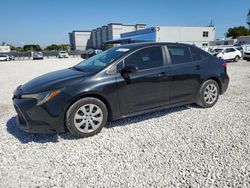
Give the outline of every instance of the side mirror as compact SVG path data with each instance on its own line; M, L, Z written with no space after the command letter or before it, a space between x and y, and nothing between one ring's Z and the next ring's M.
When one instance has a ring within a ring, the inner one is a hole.
M138 71L138 67L137 67L133 65L129 65L127 66L126 66L120 71L121 75L124 79L129 79L129 74L133 73L137 71Z

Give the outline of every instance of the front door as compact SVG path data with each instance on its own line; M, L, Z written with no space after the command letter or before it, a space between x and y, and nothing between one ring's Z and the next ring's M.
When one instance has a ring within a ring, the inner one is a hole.
M120 106L120 110L123 115L134 113L146 110L165 105L169 104L169 83L167 75L169 71L165 64L163 56L163 50L161 46L154 46L141 49L137 51L125 58L123 62L123 67L130 65L138 66L138 71L130 74L128 80L125 80L120 74L117 79L118 94Z

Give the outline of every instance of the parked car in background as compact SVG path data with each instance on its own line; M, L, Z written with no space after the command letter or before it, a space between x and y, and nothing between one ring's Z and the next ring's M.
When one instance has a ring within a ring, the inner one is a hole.
M14 56L10 54L7 56L9 56L9 60L15 60L15 56Z
M65 51L59 51L58 56L58 58L69 58L69 54Z
M241 46L234 46L235 48L236 49L240 51L243 57L243 47Z
M14 106L18 115L17 120L17 124L25 131L36 133L45 133L64 132L68 130L73 134L79 137L88 137L99 133L108 121L164 109L185 104L196 103L204 108L209 108L215 105L220 96L227 90L229 79L227 72L227 63L223 60L215 57L192 45L177 43L138 43L112 48L90 58L70 68L52 72L36 78L17 88L14 92L13 100Z
M0 54L0 61L9 61L9 56L6 54Z
M246 60L250 61L250 45L244 45L242 46L243 50L243 59Z
M234 62L238 62L242 56L242 55L241 51L238 50L234 47L227 47L223 48L217 48L213 50L212 54L217 57L225 60L233 60Z
M82 55L81 53L81 58L86 59L87 59L93 56L102 52L102 50L96 49L90 49L86 50Z
M44 58L43 53L41 52L33 52L31 53L32 55L33 60L40 60Z
M243 59L249 61L250 61L250 51L245 51L243 55Z

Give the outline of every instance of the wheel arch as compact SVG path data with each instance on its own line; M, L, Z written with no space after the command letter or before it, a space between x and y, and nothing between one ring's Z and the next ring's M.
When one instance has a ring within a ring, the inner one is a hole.
M98 99L104 103L108 111L108 120L112 119L112 110L110 105L107 99L101 95L94 93L85 93L81 94L73 98L67 107L65 114L65 118L66 116L66 114L69 108L77 101L84 98L91 97Z
M212 80L216 81L219 86L219 93L222 94L222 83L220 79L217 77L214 76L210 77L204 81L211 80Z

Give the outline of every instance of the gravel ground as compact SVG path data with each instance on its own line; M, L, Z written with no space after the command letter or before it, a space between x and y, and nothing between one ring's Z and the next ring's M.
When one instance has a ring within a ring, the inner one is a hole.
M12 106L12 91L19 85L38 75L54 70L71 66L77 63L81 59L57 60L10 62L0 62L0 187L104 187L142 187L146 186L161 187L250 187L250 62L231 63L227 68L231 79L229 88L225 94L221 96L217 104L212 109L202 109L194 105L188 105L163 111L157 112L116 121L111 123L99 134L93 137L84 139L76 139L69 134L38 135L26 133L18 129L15 124L15 112Z

